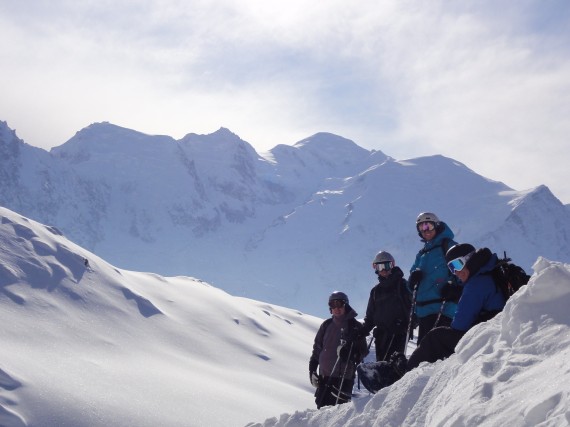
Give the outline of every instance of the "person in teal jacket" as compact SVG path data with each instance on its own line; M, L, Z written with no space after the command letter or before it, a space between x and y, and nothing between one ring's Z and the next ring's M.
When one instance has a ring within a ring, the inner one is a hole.
M449 326L454 316L461 291L461 287L457 285L453 276L446 265L445 254L449 248L455 245L454 234L450 228L433 213L429 212L419 213L416 222L417 231L425 246L418 252L411 268L408 283L415 298L414 310L419 328L417 344L419 345L427 333L436 326Z

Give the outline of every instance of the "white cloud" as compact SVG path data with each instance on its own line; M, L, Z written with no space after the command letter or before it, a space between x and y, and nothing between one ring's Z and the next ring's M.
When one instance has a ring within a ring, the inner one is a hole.
M528 1L514 8L507 2L484 2L479 4L431 2L421 4L391 1L366 1L348 5L339 1L315 4L297 1L282 3L259 1L150 1L140 2L36 2L31 5L5 4L0 22L0 48L4 54L0 78L7 83L0 101L0 115L30 144L46 147L58 145L89 123L105 120L148 133L160 133L180 137L188 132L207 133L225 125L262 151L280 143L291 144L319 130L338 133L368 148L376 148L398 158L440 153L456 158L481 173L520 189L546 183L566 202L570 201L570 191L558 182L567 181L565 145L568 128L569 55L566 45L569 33L562 24L570 8L557 1L548 8L542 2ZM504 160L489 161L490 153L502 149ZM520 174L521 164L537 168Z

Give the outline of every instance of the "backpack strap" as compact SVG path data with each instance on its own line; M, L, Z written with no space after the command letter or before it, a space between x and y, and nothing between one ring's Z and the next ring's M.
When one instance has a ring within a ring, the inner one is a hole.
M428 253L434 249L441 247L443 252L444 258L449 248L449 243L451 239L446 237L441 240L441 244L435 245L428 249L423 248L418 252L422 255Z

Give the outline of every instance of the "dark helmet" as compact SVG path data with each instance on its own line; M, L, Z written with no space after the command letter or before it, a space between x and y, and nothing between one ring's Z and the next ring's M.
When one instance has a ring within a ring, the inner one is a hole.
M462 244L457 244L451 247L446 253L445 258L447 263L456 259L467 255L475 252L475 248L470 244L464 243Z
M334 300L340 300L345 302L345 304L348 304L349 302L348 296L343 292L339 291L335 291L330 295L329 299L329 303Z

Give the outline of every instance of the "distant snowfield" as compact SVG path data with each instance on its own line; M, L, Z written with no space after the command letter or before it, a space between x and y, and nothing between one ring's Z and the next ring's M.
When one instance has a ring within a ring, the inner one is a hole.
M570 265L538 259L530 284L509 301L503 314L471 330L460 343L457 354L444 361L420 366L391 387L373 396L365 394L349 404L316 411L308 375L308 362L314 336L322 320L298 311L230 295L195 278L161 276L118 269L64 238L56 231L0 207L0 341L0 426L343 426L506 426L567 426L570 422L569 398L570 386Z

